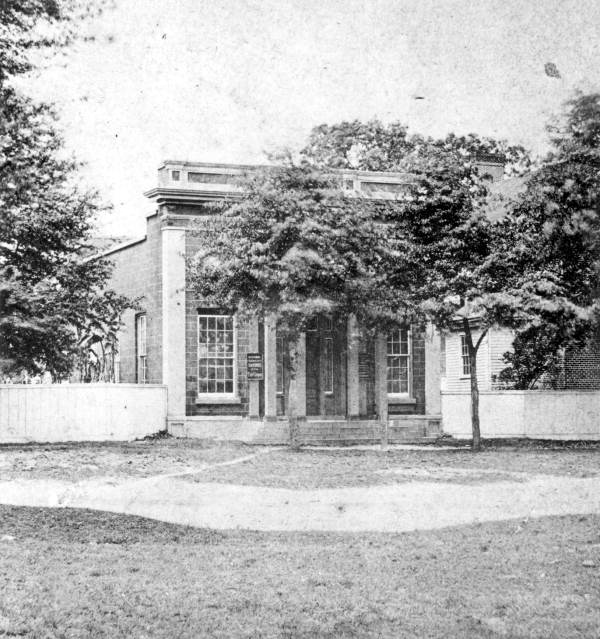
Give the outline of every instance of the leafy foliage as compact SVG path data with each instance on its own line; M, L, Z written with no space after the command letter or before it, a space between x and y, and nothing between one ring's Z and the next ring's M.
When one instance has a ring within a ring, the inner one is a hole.
M418 134L408 134L408 127L399 122L392 122L386 125L379 120L374 119L365 123L355 120L350 122L345 121L331 125L323 124L312 129L307 144L302 151L303 158L319 167L379 171L399 170L403 165L407 157L413 154L425 156L432 152L453 152L472 159L501 158L508 174L525 172L531 164L531 159L523 147L473 134L458 136L452 133L441 139L436 139Z
M31 71L34 65L31 60L31 52L42 50L46 53L54 47L64 46L72 42L77 36L77 30L81 25L82 20L98 15L106 8L113 5L112 0L1 0L0 5L0 84L16 75Z
M236 309L239 314L247 316L276 315L282 330L295 338L316 316L355 313L366 327L380 321L386 316L385 279L380 270L385 244L385 230L377 219L377 212L368 202L347 196L340 191L332 178L308 165L298 166L287 165L252 174L248 178L241 201L225 208L218 226L209 233L204 225L199 235L205 245L191 263L191 279L199 296L219 306Z
M506 358L510 366L502 373L505 379L514 379L519 386L539 377L539 363L546 360L551 368L561 349L582 347L597 323L600 256L600 175L600 94L578 94L568 104L560 130L553 134L554 147L538 171L530 177L525 191L498 226L499 235L498 268L507 275L512 272L513 288L521 287L522 324L515 346L515 356ZM525 370L527 361L531 364L531 370Z
M90 331L97 336L99 326L104 326L104 337L110 339L118 316L130 303L122 297L104 289L110 275L109 264L101 260L90 262L88 241L99 206L96 194L79 191L75 183L78 164L66 156L61 138L55 130L55 114L48 105L35 103L15 90L8 81L13 75L31 69L27 53L30 48L62 43L57 34L42 36L35 30L41 21L65 21L73 16L68 11L86 4L36 0L15 1L9 0L0 4L0 22L3 36L0 47L0 370L7 375L23 370L33 374L48 371L56 378L68 376L76 358L96 340L90 340Z
M519 332L513 341L512 350L504 353L504 361L509 365L499 373L498 379L501 383L515 389L522 390L533 389L542 377L547 385L554 388L558 387L560 380L562 359L561 352L562 341L560 333L556 331L554 326L532 326Z

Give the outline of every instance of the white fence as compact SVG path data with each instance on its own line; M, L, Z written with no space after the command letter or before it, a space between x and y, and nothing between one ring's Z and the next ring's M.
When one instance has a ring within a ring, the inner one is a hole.
M142 437L164 429L166 423L167 387L159 385L112 384L79 384L43 385L0 385L0 443L94 441L124 441Z
M480 412L481 434L483 438L511 438L515 437L538 439L575 440L600 440L600 391L552 391L481 391L480 396ZM442 397L443 432L458 438L471 438L470 394L465 392L456 392L444 391Z

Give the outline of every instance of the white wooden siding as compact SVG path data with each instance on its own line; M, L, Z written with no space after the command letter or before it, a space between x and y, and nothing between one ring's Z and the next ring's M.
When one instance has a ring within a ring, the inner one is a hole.
M444 390L453 391L466 391L470 389L470 376L464 376L463 371L461 351L461 333L452 333L446 335L446 374L443 386ZM477 377L480 390L490 389L490 376L489 335L483 339L477 354ZM473 340L476 342L481 333L478 331L473 331Z
M57 385L0 385L0 443L88 441L126 441L152 434L164 429L166 425L166 408L167 388L160 385L110 384L61 384Z
M512 349L513 333L507 329L490 329L480 345L477 356L477 377L480 390L491 390L493 378L506 366L502 359L505 352ZM442 384L442 389L449 391L470 391L470 377L462 375L461 338L461 332L446 334L446 374ZM476 341L480 337L481 331L473 331L473 340Z

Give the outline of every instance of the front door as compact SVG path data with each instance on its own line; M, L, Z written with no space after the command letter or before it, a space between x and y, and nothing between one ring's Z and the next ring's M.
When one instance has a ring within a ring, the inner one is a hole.
M320 317L309 325L306 334L306 410L308 416L327 415L345 416L346 411L346 326L345 322L336 321L326 317Z

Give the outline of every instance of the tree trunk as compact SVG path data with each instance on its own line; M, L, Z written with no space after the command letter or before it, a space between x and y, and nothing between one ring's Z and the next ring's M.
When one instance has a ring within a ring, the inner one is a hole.
M297 382L296 378L298 357L298 340L293 340L289 346L289 369L288 400L287 413L289 425L290 445L291 449L296 451L300 449L299 431L299 427L296 407L297 389Z
M471 409L472 443L472 450L476 452L481 450L480 420L479 415L479 392L477 376L477 355L478 349L487 331L487 329L482 332L476 344L473 343L471 329L467 318L463 318L463 328L467 345L470 368Z

